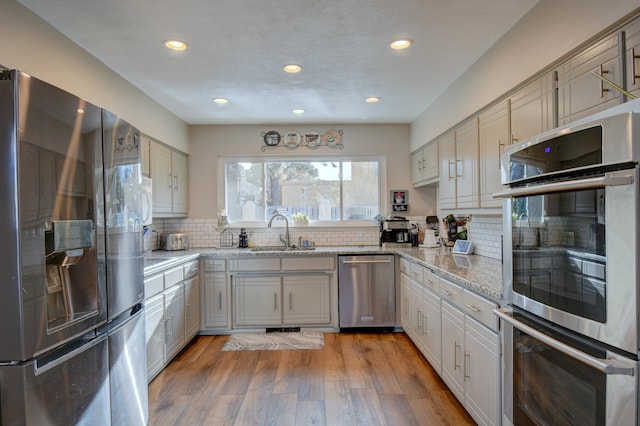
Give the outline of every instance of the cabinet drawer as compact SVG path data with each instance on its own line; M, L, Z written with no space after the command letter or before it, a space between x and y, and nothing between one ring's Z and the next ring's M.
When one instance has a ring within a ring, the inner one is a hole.
M453 304L457 305L458 307L462 307L462 298L463 288L460 286L452 282L442 278L440 280L440 293L443 299L448 301Z
M440 296L440 278L428 269L424 268L423 273L423 285L428 288L432 290Z
M418 283L422 283L423 281L423 273L424 269L425 268L420 265L413 263L410 264L410 269L409 274L414 281Z
M164 274L160 273L144 279L144 285L145 299L149 298L163 291L164 287Z
M170 269L164 272L164 289L169 288L182 281L184 276L183 266L181 264L180 266Z
M194 276L198 274L199 270L199 262L198 260L194 260L183 265L183 269L184 279L186 279Z
M498 331L498 319L493 313L493 309L497 308L497 304L481 296L466 290L463 293L463 302L462 306L466 314L474 318L479 322L493 330Z
M204 264L204 268L205 272L222 272L226 271L226 259L220 259L206 258L203 260Z
M280 258L262 258L260 259L229 259L229 267L231 271L240 271L244 272L251 271L280 271Z
M400 258L400 269L401 273L403 273L407 275L410 275L411 262L403 258Z
M308 270L335 270L335 257L326 256L328 257L308 256L310 257L288 257L282 258L282 269L285 271Z

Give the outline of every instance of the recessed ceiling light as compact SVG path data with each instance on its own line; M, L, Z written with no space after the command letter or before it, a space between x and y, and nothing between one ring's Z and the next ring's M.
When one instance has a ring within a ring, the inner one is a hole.
M412 45L412 40L410 39L399 39L392 41L390 44L391 49L398 50L406 49Z
M187 49L187 44L181 41L177 40L166 40L164 43L166 47L172 50L182 51Z
M288 64L283 66L283 68L285 72L293 74L298 73L302 70L302 66L298 64Z
M229 102L228 99L222 98L213 98L213 102L219 104L225 104Z
M367 97L366 99L365 97L365 102L370 103L377 103L381 101L381 98L379 97Z
M304 114L305 110L303 109L292 109L292 113L297 114Z

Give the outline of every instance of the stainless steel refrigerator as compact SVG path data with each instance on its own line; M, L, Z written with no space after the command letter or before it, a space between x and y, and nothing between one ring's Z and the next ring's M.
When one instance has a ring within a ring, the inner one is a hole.
M2 227L0 266L0 376L0 423L4 425L77 424L123 424L144 424L147 420L146 380L137 371L145 371L143 314L141 291L129 291L132 281L142 286L142 261L133 245L127 245L128 252L120 259L120 239L136 241L141 234L134 224L120 227L107 216L107 209L116 205L131 217L137 214L135 201L110 184L113 176L111 159L114 136L103 126L104 112L99 107L19 71L0 69L0 223ZM115 180L134 192L138 176L129 175L126 182ZM118 395L122 388L114 389L114 378L122 379L129 396ZM120 286L126 286L128 295L137 294L122 302ZM128 374L121 365L126 359L130 365ZM131 400L137 401L137 407L131 408Z

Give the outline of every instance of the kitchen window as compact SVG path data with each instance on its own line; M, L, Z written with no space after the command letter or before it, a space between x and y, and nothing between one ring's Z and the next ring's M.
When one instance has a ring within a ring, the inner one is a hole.
M267 159L227 157L221 159L221 165L224 199L219 201L218 205L224 205L230 223L245 222L266 222L275 211L280 212L290 218L297 213L306 215L310 220L335 224L346 221L371 220L382 211L380 203L382 190L381 178L384 162L382 157L320 158L296 157L289 156L281 158L271 157Z

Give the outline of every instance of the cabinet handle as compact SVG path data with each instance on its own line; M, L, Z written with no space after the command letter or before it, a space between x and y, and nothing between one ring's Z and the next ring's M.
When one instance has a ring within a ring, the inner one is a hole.
M469 310L473 311L473 312L477 313L481 311L481 309L473 305L467 304L464 306Z
M640 79L640 75L636 75L636 59L640 59L640 55L636 55L635 53L635 49L633 47L631 50L631 65L632 85L635 85L637 79Z
M456 179L455 178L455 173L453 177L452 175L451 172L451 166L455 164L454 162L450 161L448 161L448 180Z
M470 379L470 354L467 352L465 352L464 359L464 379Z
M604 69L602 63L600 66L600 78L601 76L600 83L600 97L604 99L604 96L605 92L609 92L609 88L605 88L604 81L602 78L604 78L604 75L609 73L609 71L605 70Z
M498 143L498 169L499 171L501 166L500 163L500 158L503 151L503 147L505 147L505 144L501 143L501 141L499 138Z
M222 295L220 290L219 295L219 309L221 312L222 308Z
M168 175L168 188L171 189L173 188L173 176L170 172Z
M421 327L420 320L422 316L421 310L419 309L417 309L417 328L420 329Z
M458 363L458 349L462 347L456 342L458 341L454 341L454 370L456 370L461 367Z
M170 317L165 320L165 334L167 337L173 335L172 328L173 328L171 324L171 326L166 325L171 321L172 323L172 317Z
M423 317L423 336L424 336L428 333L427 328L427 317L425 314Z
M292 293L289 293L289 310L292 311Z
M277 310L277 293L274 293L274 311Z
M178 189L178 175L174 175L174 187L173 189L177 191Z
M464 173L464 169L463 167L464 163L463 160L456 160L456 177L463 177ZM461 164L460 168L458 168L458 163L460 163ZM461 170L461 173L459 174L458 175L458 170Z
M450 297L454 294L446 290L441 290L441 291L446 297Z

